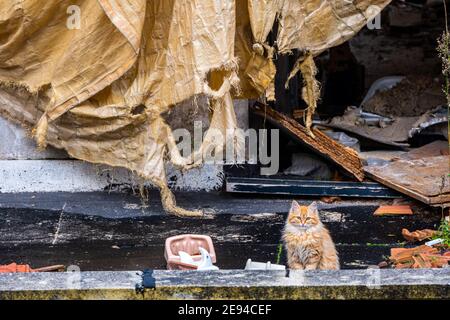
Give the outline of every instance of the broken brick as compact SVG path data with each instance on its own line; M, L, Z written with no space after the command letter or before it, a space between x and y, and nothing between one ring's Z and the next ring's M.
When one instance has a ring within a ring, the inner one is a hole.
M407 229L402 229L402 234L405 239L410 242L422 241L426 239L430 239L431 238L437 234L436 230L427 229L421 230L417 230L413 232L411 232Z
M406 205L392 205L390 206L381 206L376 210L374 214L375 216L396 215L410 215L414 214L410 206Z

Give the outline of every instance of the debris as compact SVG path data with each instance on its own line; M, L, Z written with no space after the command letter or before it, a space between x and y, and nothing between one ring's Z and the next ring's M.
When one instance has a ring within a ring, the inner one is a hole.
M20 273L41 272L60 272L64 271L65 267L64 265L57 265L39 268L37 269L33 269L28 265L19 265L15 263L12 263L8 265L0 265L0 273Z
M286 267L283 265L276 264L272 264L271 262L264 263L260 262L254 262L250 259L248 259L245 268L245 270L286 270Z
M362 169L362 163L356 151L350 148L344 146L330 138L319 130L314 128L310 130L314 136L310 135L307 129L295 120L288 117L274 110L268 106L256 102L250 109L257 115L263 118L290 134L293 139L298 142L309 147L312 151L336 164L348 174L360 181L364 180L364 173Z
M64 272L66 268L65 267L64 265L53 265L55 266L51 266L34 269L34 272Z
M430 134L435 135L439 135L443 137L448 140L448 111L446 106L442 106L428 112L421 116L411 129L408 134L409 138L412 138L417 135L425 135ZM444 126L447 130L443 130Z
M401 155L400 154L400 158L406 160L415 160L444 155L447 156L449 155L449 145L448 141L438 140L433 142L419 148L414 149Z
M432 77L424 76L411 76L404 78L402 77L384 78L390 80L389 87L385 90L371 91L372 96L365 99L362 105L364 111L374 113L386 117L415 117L420 116L438 107L446 104L445 96L442 93L442 85ZM374 85L380 86L383 82L376 82Z
M316 121L321 127L331 128L358 136L361 144L365 141L375 142L383 146L402 148L409 147L409 139L431 128L447 122L447 113L446 108L442 107L437 108L418 116L397 116L390 118L369 116L370 114L364 113L361 108L349 107L346 111L343 116L333 118L327 122L323 121Z
M358 152L360 152L360 145L358 139L351 137L343 132L339 132L328 130L323 132L325 133L325 134L333 139L338 142L347 147L349 147L353 149Z
M320 199L320 200L325 203L330 204L340 201L341 201L341 198L340 197L332 196L325 196Z
M374 215L376 216L397 215L410 215L414 214L410 206L406 205L391 205L389 206L381 206L375 211Z
M0 273L26 273L33 272L33 269L28 265L19 265L15 263L12 263L8 265L4 265L0 266Z
M216 263L216 255L212 240L209 236L186 234L167 238L165 244L165 258L167 262L167 270L197 270L200 262L201 261L208 258L202 255L202 249L207 252L212 264ZM204 265L205 269L208 266Z
M360 152L359 155L368 166L379 166L385 164L394 160L398 160L403 155L408 152L403 151L393 150L374 150L372 151Z
M366 166L364 169L368 177L413 198L430 205L438 205L446 207L450 206L450 185L448 176L449 156L438 156L416 160L401 160L395 161L379 166Z
M450 260L450 255L446 252L441 254L437 248L431 247L424 245L417 247L408 249L402 248L395 248L391 249L390 261L394 264L395 268L401 269L402 268L440 268L446 266Z
M197 248L199 249L201 255L201 259L197 261L190 255L187 253L183 251L179 251L178 254L180 258L180 262L185 265L187 266L188 265L195 269L199 271L215 271L219 270L219 268L213 265L213 263L210 255L208 251L201 247Z
M437 248L430 247L425 245L424 245L409 249L401 248L392 248L391 251L390 261L391 261L396 269L411 268L441 268L448 265L448 261L450 261L450 255L446 252L441 254Z
M313 154L301 153L297 153L292 155L292 165L284 171L284 175L292 175L306 177L312 180L330 180L332 177L332 172L327 163L323 162L319 157Z
M405 229L402 229L402 234L405 239L410 242L422 241L428 239L430 239L435 236L438 232L435 230L427 229L421 230L417 230L413 232L411 232L407 229L403 228ZM429 246L431 245L425 244Z
M444 243L444 239L440 238L437 239L433 240L432 240L425 243L425 245L429 246L430 247Z
M26 0L27 10L14 10L8 1L0 1L1 32L0 97L0 114L27 127L35 127L34 135L40 147L51 145L67 150L71 157L94 163L126 168L160 189L165 211L178 216L199 217L201 212L184 210L176 206L175 198L169 189L165 172L169 163L180 169L187 170L199 166L205 152L215 151L216 156L225 148L222 142L230 141L229 133L239 134L232 98L255 99L265 96L274 97L274 79L277 71L272 58L295 51L302 52L304 58L292 72L301 71L305 80L305 98L309 106L306 118L311 120L319 94L314 58L330 48L348 41L377 16L392 0L359 1L357 5L346 0L309 1L306 7L302 1L228 1L204 0L197 6L191 1L168 1L126 0L105 0L89 2L89 14L84 17L85 28L76 27L79 19L75 19L73 28L78 29L76 41L70 41L73 31L66 27L66 8L54 0L41 7L38 0ZM188 99L195 99L201 95L209 96L213 113L210 128L200 148L189 158L181 157L171 129L162 116ZM279 26L273 41L268 41L268 36L274 25ZM32 32L23 32L29 24L34 26ZM216 139L218 130L227 139ZM232 139L238 149L240 139ZM360 169L358 179L362 179L364 173ZM276 49L268 43L276 42ZM4 39L8 39L8 45L3 45ZM16 99L10 101L10 92ZM53 24L46 23L54 17ZM50 50L57 43L58 49Z
M381 145L392 146L400 148L408 147L410 145L405 142L408 138L408 132L414 125L417 119L406 118L386 121L381 118L380 117L377 125L373 125L373 117L368 123L362 115L362 109L354 107L349 107L342 117L333 117L329 122L321 122L319 126L340 130L358 137L361 143L367 140L375 142Z
M361 108L363 108L370 99L380 92L386 91L393 88L395 86L405 78L404 76L387 76L379 79L374 82L369 89L366 95L361 104Z

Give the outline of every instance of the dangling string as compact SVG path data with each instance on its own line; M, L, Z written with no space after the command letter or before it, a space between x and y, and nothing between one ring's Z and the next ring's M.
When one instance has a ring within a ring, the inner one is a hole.
M304 56L298 59L285 84L286 89L288 89L290 80L300 71L303 77L303 81L302 96L308 107L306 111L305 120L305 126L311 136L314 137L314 135L311 130L313 119L314 114L317 108L317 103L320 97L320 84L316 78L317 72L317 68L314 61L313 55L309 53Z

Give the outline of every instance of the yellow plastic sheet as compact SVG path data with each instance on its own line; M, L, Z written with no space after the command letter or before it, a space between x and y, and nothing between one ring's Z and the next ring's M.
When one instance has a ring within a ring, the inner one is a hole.
M164 121L161 114L197 95L206 95L210 99L213 113L210 127L226 135L237 127L232 98L237 96L244 98L273 97L273 81L276 72L273 57L277 51L267 43L267 38L275 23L280 23L277 45L281 54L297 48L315 54L349 39L374 15L367 12L370 5L384 7L390 0L340 1L297 0L93 0L11 0L0 2L0 114L33 130L40 147L48 144L67 150L72 157L90 162L128 168L161 189L164 207L169 212L180 215L198 215L202 214L178 208L166 182L165 165L169 162L182 169L188 169L201 164L203 154L212 148L220 151L224 143L207 134L203 144L191 157L182 157L176 147L171 128Z

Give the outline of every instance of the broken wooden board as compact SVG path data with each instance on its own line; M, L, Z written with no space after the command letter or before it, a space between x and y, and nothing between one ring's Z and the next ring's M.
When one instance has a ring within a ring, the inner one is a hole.
M226 191L232 193L263 194L299 196L324 196L347 197L370 198L397 198L401 197L399 193L389 188L385 187L380 184L371 182L345 182L323 181L317 181L294 179L255 178L233 177L226 177Z
M384 216L391 215L389 216L396 215L411 215L414 213L409 205L387 205L389 206L383 205L385 206L381 206L374 212L374 216Z
M262 117L291 136L296 141L306 146L315 153L334 163L348 174L359 181L363 181L364 177L364 173L361 159L355 150L344 146L329 137L317 129L312 129L313 136L308 132L306 128L296 121L274 110L268 106L257 103L249 108L255 114Z
M400 160L391 162L381 166L368 166L363 168L367 176L385 185L411 197L430 205L442 205L446 207L450 206L450 186L448 174L449 174L449 156L439 156L416 160Z

